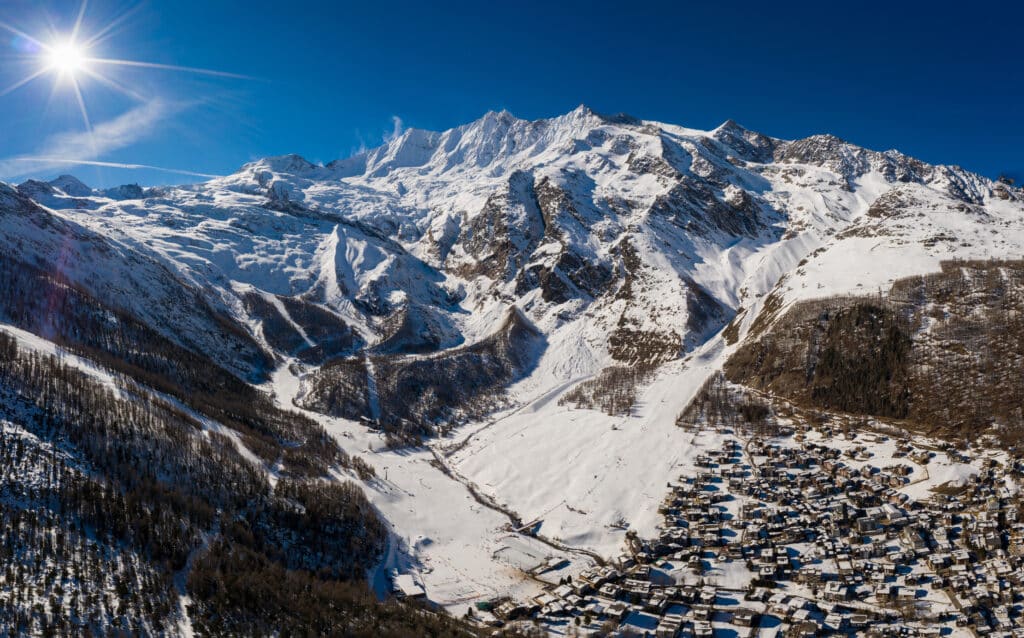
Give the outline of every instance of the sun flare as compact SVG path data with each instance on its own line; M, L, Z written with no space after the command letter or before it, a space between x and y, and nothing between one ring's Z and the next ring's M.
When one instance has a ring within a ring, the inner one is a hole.
M1 98L41 78L50 77L54 83L51 99L59 94L70 98L80 111L86 130L92 129L85 95L89 85L101 85L139 103L150 103L154 97L141 93L131 77L123 78L118 76L132 69L137 73L144 70L163 72L180 72L190 74L239 79L253 79L246 76L216 70L129 59L118 59L102 55L104 42L119 30L122 24L132 13L134 9L129 9L105 24L89 26L85 18L89 0L80 0L73 27L65 31L51 31L38 37L0 19L0 34L8 34L23 45L22 59L28 62L28 72L11 84L0 87ZM0 38L0 45L7 39L5 35Z
M72 42L63 42L55 45L49 48L46 58L49 69L64 74L73 74L84 69L86 62L86 57L81 47Z

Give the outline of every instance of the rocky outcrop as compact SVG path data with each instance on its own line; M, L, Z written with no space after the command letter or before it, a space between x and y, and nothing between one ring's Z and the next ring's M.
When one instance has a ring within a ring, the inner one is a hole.
M332 415L365 419L388 431L412 434L434 434L453 424L489 413L501 404L505 388L531 371L546 347L546 339L518 309L512 308L495 332L479 342L428 356L383 355L338 361L327 365L310 375L299 404L303 407Z

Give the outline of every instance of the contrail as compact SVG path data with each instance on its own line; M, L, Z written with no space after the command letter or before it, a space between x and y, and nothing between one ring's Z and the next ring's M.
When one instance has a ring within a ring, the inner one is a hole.
M145 68L161 70L178 71L220 77L238 79L259 81L256 77L233 73L201 68L147 62L127 60L104 58L86 58L83 62L99 64Z
M51 158L47 157L15 157L4 161L11 161L33 163L63 164L93 166L136 170L143 169L183 175L213 179L223 176L178 169L167 168L143 164L109 162L88 160Z

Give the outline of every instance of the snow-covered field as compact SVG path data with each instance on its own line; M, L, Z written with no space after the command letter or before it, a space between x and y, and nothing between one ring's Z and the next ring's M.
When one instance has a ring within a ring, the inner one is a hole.
M694 434L675 426L677 416L708 377L717 370L728 349L716 338L683 362L667 365L645 391L634 415L614 418L594 410L580 410L558 405L558 397L582 379L571 381L485 423L465 426L452 437L431 442L428 449L388 450L381 435L356 422L306 412L332 433L347 452L361 456L375 468L378 477L365 490L393 529L387 555L371 578L379 593L387 590L390 571L416 574L431 600L461 613L467 603L507 595L523 600L539 593L543 583L524 574L550 557L567 557L571 564L555 573L560 577L577 573L595 564L588 554L559 550L528 535L511 533L508 516L477 501L462 481L466 481L526 523L539 523L534 528L544 539L612 558L622 552L626 529L651 537L662 520L657 507L666 494L666 484L693 467L693 460L702 448L693 445ZM301 384L289 365L282 365L268 387L282 405L292 408ZM456 478L439 467L440 458Z
M465 485L447 475L438 465L433 453L428 448L388 450L381 435L358 423L307 412L335 436L346 453L360 456L374 467L377 477L364 487L366 494L388 522L391 532L385 557L369 578L379 594L390 592L392 570L413 575L424 587L429 599L460 615L471 602L505 596L524 599L539 593L543 583L525 574L554 556L569 559L570 564L558 572L560 576L575 574L594 565L593 559L583 554L561 551L529 536L512 531L508 516L478 502ZM291 402L299 389L298 379L285 364L275 374L270 388L282 405L295 409Z
M664 498L666 482L674 479L696 453L690 443L693 436L675 425L676 418L720 361L723 350L720 341L714 340L683 362L668 364L644 392L633 415L611 417L599 411L559 406L556 396L546 395L509 415L482 426L463 428L454 440L442 444L458 450L450 456L454 466L495 498L521 514L524 520L541 520L541 534L612 557L620 552L626 528L649 536L660 519L656 505Z

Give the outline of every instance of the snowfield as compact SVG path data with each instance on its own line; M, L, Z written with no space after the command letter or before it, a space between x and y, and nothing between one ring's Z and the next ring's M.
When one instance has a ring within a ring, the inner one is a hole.
M622 550L623 533L629 528L644 536L652 535L661 518L656 508L664 498L666 482L672 481L697 453L690 444L693 435L675 426L676 418L710 374L716 370L725 351L720 340L714 340L692 355L687 364L670 364L645 391L635 414L616 418L593 410L580 410L558 405L557 396L544 396L515 413L478 428L466 428L448 446L455 449L463 441L469 440L450 457L456 468L496 498L520 513L524 519L541 520L541 533L612 557Z
M531 537L511 530L508 517L479 503L464 485L448 477L438 467L434 455L426 449L390 451L386 448L382 436L355 422L309 413L336 437L345 452L361 456L374 467L378 476L366 486L367 495L392 528L387 551L379 567L368 576L372 586L382 596L390 592L392 571L413 575L424 587L431 600L461 614L471 602L507 596L523 600L541 592L542 581L533 579L524 574L553 557L570 559L570 565L560 570L558 576L573 575L595 564L589 556L558 550ZM277 370L269 387L281 403L289 405L299 389L298 380L286 364Z
M414 448L389 450L381 433L363 422L310 412L350 454L364 458L378 473L363 489L390 526L389 550L370 578L381 595L390 590L393 573L410 574L432 600L461 614L474 601L505 596L529 598L553 575L529 573L553 557L569 559L554 578L578 572L622 552L626 530L654 536L667 484L693 465L693 434L675 426L680 412L750 330L768 302L775 317L796 301L834 295L878 293L899 277L937 271L942 260L1020 256L1024 250L1024 193L955 167L930 166L894 151L872 152L824 135L794 141L776 140L728 122L709 132L621 116L607 117L581 107L563 116L531 122L500 112L443 133L409 130L380 148L321 166L294 155L258 160L230 176L191 186L99 192L67 178L0 188L0 205L13 211L0 222L0 236L23 261L54 271L189 349L207 354L274 394L280 404L293 410L322 365L334 359L365 362L368 421L381 415L376 356L407 360L482 342L516 307L545 340L537 365L502 389L500 410ZM565 393L621 365L652 367L629 414L616 415L559 404ZM964 480L974 469L938 460L912 489L916 497L945 482ZM53 352L52 343L3 327L32 347ZM648 340L656 349L621 347ZM536 537L515 528L530 523Z

